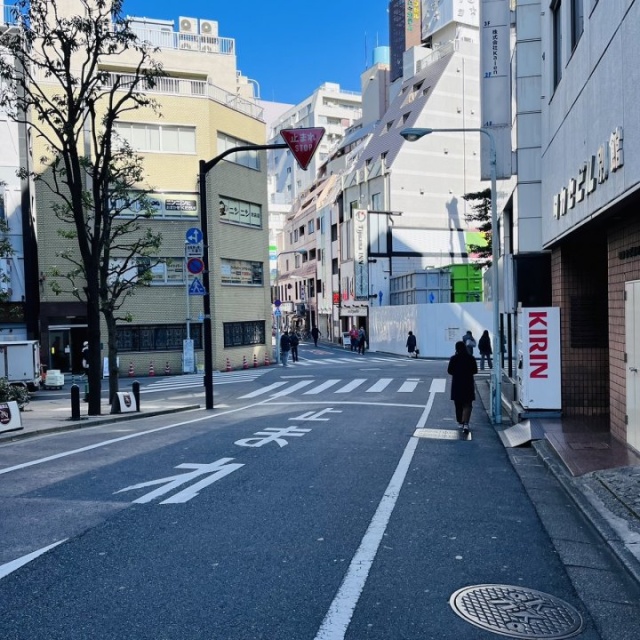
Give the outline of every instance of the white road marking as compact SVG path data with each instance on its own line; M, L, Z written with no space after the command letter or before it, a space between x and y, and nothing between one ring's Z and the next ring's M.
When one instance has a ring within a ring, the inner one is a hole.
M366 393L375 393L383 391L392 381L392 378L382 378L376 382L373 386L366 390Z
M68 539L64 539L42 548L15 560L9 562L3 565L0 565L0 580L14 571L30 562L51 549L65 542Z
M286 389L282 390L270 396L275 398L287 395L294 393L298 390L307 386L313 382L313 380L303 380Z
M213 483L245 465L240 463L229 464L234 458L223 458L209 464L185 463L176 466L177 469L192 469L193 471L132 485L115 492L119 493L157 485L164 485L152 491L133 501L135 503L145 504L158 497L167 494L182 485L202 475L208 476L160 503L163 504L184 503L198 495L199 490Z
M406 447L358 549L355 554L339 589L318 631L315 640L342 640L346 633L391 516L419 441L419 438L411 437ZM426 423L434 402L435 394L444 390L444 385L437 384L435 379L430 388L428 402L416 426L420 429Z
M366 381L366 379L354 379L347 384L343 387L335 391L335 393L349 393L355 389Z
M239 397L239 399L252 398L267 393L280 387L288 383L285 381L279 381L250 393Z
M399 393L406 393L413 392L416 388L419 383L419 380L406 380L401 386L398 390Z
M340 382L340 379L329 379L316 387L308 391L304 392L304 395L309 395L318 394L322 392Z

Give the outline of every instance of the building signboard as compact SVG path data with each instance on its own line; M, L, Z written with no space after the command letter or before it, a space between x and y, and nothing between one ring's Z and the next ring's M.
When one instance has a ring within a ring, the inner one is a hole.
M369 287L368 276L368 215L366 210L358 209L354 211L353 217L354 255L355 300L368 300L368 291Z

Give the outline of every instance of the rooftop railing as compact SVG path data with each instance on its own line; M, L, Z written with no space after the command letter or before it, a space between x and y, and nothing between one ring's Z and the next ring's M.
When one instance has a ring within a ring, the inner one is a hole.
M131 26L132 30L140 40L147 42L151 45L158 48L189 50L226 55L235 55L235 40L231 38L223 38L215 36L195 34L150 28L132 24Z
M145 87L144 90L168 95L177 95L208 98L235 110L259 120L263 120L263 108L255 103L230 92L209 82L189 79L160 77L156 79L154 87ZM113 86L117 79L126 83L128 78L132 82L136 76L131 75L114 73L107 74L106 87Z

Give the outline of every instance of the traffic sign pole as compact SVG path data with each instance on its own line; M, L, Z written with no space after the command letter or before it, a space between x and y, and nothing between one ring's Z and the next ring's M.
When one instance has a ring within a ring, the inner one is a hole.
M203 298L203 316L204 365L205 409L213 409L213 364L211 304L210 296L209 259L208 226L207 197L206 179L207 175L219 162L232 153L243 151L255 151L287 148L288 144L282 143L262 145L246 145L230 148L208 161L200 160L198 178L201 222L202 230L202 243L204 247L203 257L204 265L202 284L205 290Z

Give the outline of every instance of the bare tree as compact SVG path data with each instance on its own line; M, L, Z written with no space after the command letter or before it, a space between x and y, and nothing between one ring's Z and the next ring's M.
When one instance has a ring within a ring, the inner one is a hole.
M161 67L152 57L155 50L147 43L139 40L129 21L123 14L123 0L77 0L78 10L72 15L60 14L56 3L49 0L18 0L12 10L17 29L0 36L0 46L9 54L0 58L0 102L15 120L28 126L33 138L38 138L45 149L43 156L37 159L42 169L30 176L49 190L54 200L53 213L64 224L59 234L75 245L60 251L71 265L54 286L61 292L65 278L73 295L86 302L89 345L89 415L100 415L101 366L99 346L101 342L100 313L104 315L108 329L110 384L117 386L116 316L125 298L148 279L143 270L142 277L134 277L133 271L141 257L151 255L160 246L160 237L142 224L143 219L152 215L152 207L145 187L142 160L116 134L116 122L128 113L142 109L157 111L157 104L148 94L163 73ZM111 72L104 64L109 64L128 71Z

